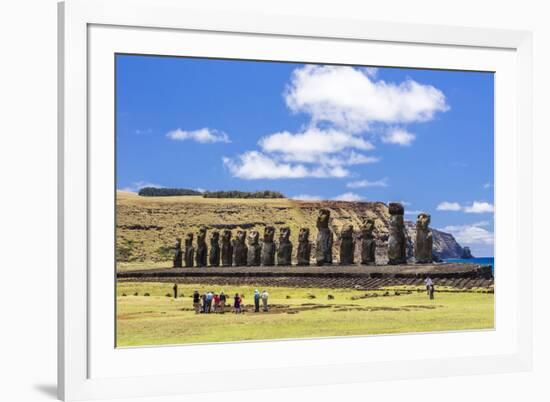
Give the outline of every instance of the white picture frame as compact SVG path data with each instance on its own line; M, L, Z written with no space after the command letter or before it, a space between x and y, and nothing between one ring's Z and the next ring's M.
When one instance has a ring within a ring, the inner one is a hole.
M328 20L304 17L263 14L240 14L187 7L179 0L70 0L59 4L59 236L58 386L59 398L66 400L157 396L182 393L359 382L373 380L506 372L530 370L532 362L531 304L532 276L532 184L531 81L532 37L530 32L472 28L420 25L360 20ZM117 351L112 340L112 299L96 297L100 293L114 295L112 271L93 269L101 260L108 261L113 256L90 246L112 235L112 197L106 200L113 187L94 184L112 174L112 154L107 147L113 138L102 133L112 128L112 75L107 58L120 51L177 55L187 37L193 37L195 46L186 49L200 55L218 57L243 53L259 59L273 59L309 57L308 61L325 61L329 55L315 57L314 51L331 50L332 60L353 64L357 56L350 53L352 48L363 46L372 51L370 64L434 68L485 69L496 71L499 81L495 87L496 121L495 127L496 258L501 258L502 274L496 273L496 330L489 332L477 332L248 343L151 348ZM239 356L250 363L237 370L209 370L198 363L194 368L179 369L158 363L172 356L198 362L210 353L229 357ZM313 49L303 52L299 41L308 41ZM226 51L209 42L227 41ZM194 41L207 35L216 41ZM369 356L353 352L369 350ZM150 368L145 371L137 361ZM259 363L258 356L268 356ZM412 353L411 344L419 347ZM245 375L249 381L239 381Z

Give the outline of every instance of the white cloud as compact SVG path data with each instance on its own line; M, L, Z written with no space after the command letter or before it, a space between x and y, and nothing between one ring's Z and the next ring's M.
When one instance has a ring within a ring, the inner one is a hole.
M305 194L302 194L294 196L291 198L295 200L310 201L317 201L322 200L322 197L321 196Z
M382 140L384 143L397 144L403 146L407 146L411 145L415 138L416 138L414 134L408 132L408 131L401 129L390 129L383 135Z
M295 164L283 162L257 151L250 151L233 158L223 158L223 162L233 176L243 179L272 179L295 178L304 178L308 177L319 178L325 178L330 177L337 178L349 176L349 171L340 166L317 166L309 167L302 164Z
M450 202L444 201L439 204L436 208L437 210L444 211L459 211L462 209L461 205L457 202Z
M490 182L486 182L483 186L484 189L488 189L493 187L493 184Z
M148 129L136 129L135 132L138 135L144 135L153 133L151 128L146 128Z
M353 202L362 201L364 198L357 194L352 192L347 192L334 197L333 199L337 201L348 201Z
M376 156L369 156L351 151L349 154L344 156L346 165L355 165L364 164L375 163L381 160L380 159L380 158Z
M430 85L423 85L411 80L395 84L376 79L378 69L329 66L308 66L294 70L284 93L286 104L293 112L303 112L309 115L310 120L300 132L281 131L264 136L258 142L259 149L247 151L231 158L224 158L223 162L233 176L244 179L273 179L314 177L321 178L348 177L351 173L347 167L378 162L381 157L365 154L375 148L370 140L379 138L376 133L383 131L382 142L409 146L416 137L404 128L396 128L391 126L431 120L437 112L449 110L443 93ZM187 140L189 135L177 134Z
M272 134L260 139L258 143L263 152L257 151L249 151L232 158L224 158L223 162L233 176L245 179L272 179L313 177L318 178L337 178L346 177L351 174L344 166L373 163L379 161L378 157L365 155L354 150L369 150L373 148L372 144L360 136L348 134L337 130L322 130L312 127L300 133L281 132Z
M357 188L378 187L387 187L388 185L387 183L388 179L386 178L382 178L384 179L376 180L377 181L362 180L350 182L345 185L349 188Z
M201 193L207 192L206 191L206 190L202 188L198 187L200 188L195 188L195 191L197 191Z
M378 74L378 68L374 67L364 67L360 68L366 75L372 78L376 78Z
M300 159L304 162L330 166L347 166L365 164L377 163L380 159L379 157L363 155L350 150L350 152L343 152L333 155L319 155L314 158L306 158L302 155ZM283 160L293 160L293 158L287 155L283 156Z
M421 84L409 79L399 84L389 83L382 80L376 81L372 71L344 66L322 66L308 65L294 71L284 94L287 105L293 112L305 112L311 116L313 123L328 122L349 132L367 131L372 123L399 124L428 121L432 119L437 112L443 112L449 109L444 94L433 86Z
M485 202L475 201L469 206L465 206L464 208L464 212L469 213L490 213L494 212L494 208L493 204Z
M481 226L489 226L487 221L480 222L468 225L453 225L444 227L439 230L452 234L459 243L463 245L490 245L494 244L494 233L489 231Z
M306 162L310 163L318 161L318 158L327 155L336 154L348 149L371 150L375 147L362 137L332 129L322 130L312 127L303 132L294 134L286 131L272 134L260 139L259 144L263 151L269 153L280 153L286 161Z
M436 209L443 211L462 211L466 213L490 213L494 212L494 208L493 204L486 202L478 201L474 201L471 205L467 206L462 206L457 202L448 202L446 201L439 204Z
M137 192L141 189L147 187L163 188L164 186L155 183L144 181L137 181L139 182L134 182L129 185L125 187L117 189L120 191L133 192Z
M178 128L178 129L171 131L166 134L167 137L173 140L177 140L181 141L188 140L192 140L201 143L214 143L218 142L229 143L230 141L228 135L224 132L213 129L205 128L190 131L184 130Z

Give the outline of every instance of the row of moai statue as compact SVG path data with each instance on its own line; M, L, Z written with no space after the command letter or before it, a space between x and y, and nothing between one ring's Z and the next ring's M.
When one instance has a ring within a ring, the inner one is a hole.
M293 245L290 240L291 228L285 227L280 229L279 242L275 244L275 227L267 226L264 230L263 240L260 244L258 231L252 230L247 237L247 232L243 230L237 230L236 239L232 239L232 232L228 230L223 230L220 243L220 233L216 231L211 232L209 248L206 243L206 228L200 228L197 237L196 250L193 244L193 233L187 233L184 245L182 249L181 239L177 239L175 248L174 267L182 267L184 263L186 267L221 266L258 266L291 265ZM309 241L309 229L305 228L300 230L297 254L298 265L310 265L311 245Z
M285 226L279 230L279 241L275 243L275 228L267 225L264 230L263 241L259 241L259 231L253 230L247 235L246 231L238 230L234 240L230 230L223 230L220 243L220 233L216 231L211 232L209 248L206 242L207 230L204 226L200 228L197 235L196 250L193 244L193 233L188 233L185 238L185 243L182 249L181 239L177 239L173 267L185 267L226 266L291 266L293 246L290 240L291 229ZM389 208L390 217L388 247L388 265L407 264L406 246L407 240L403 216L404 208L400 203L390 203ZM329 226L330 210L321 209L317 221L317 233L315 253L315 263L320 266L333 264L333 233ZM422 213L418 215L416 226L415 259L416 263L432 263L433 234L429 228L430 218L428 214ZM374 219L364 219L360 229L360 264L371 265L375 264L376 242L374 234L375 224ZM342 230L340 236L340 265L354 265L356 242L352 225L347 225ZM308 228L300 228L296 255L297 265L302 266L310 265L312 244L309 239L310 232Z

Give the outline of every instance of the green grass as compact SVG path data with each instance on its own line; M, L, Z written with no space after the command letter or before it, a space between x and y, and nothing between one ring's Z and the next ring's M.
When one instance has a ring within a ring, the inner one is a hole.
M165 295L172 292L173 284L153 282L120 282L117 288L117 347L153 345L236 341L383 334L479 329L489 329L494 327L494 295L489 293L465 292L449 293L436 293L435 300L429 300L424 292L398 290L399 295L395 295L395 289L368 292L346 289L269 288L269 302L272 307L269 313L254 313L251 307L254 287L248 286L178 285L178 292L184 296L177 299ZM244 294L247 312L237 315L233 313L220 314L196 315L192 309L191 295L194 289L204 292L210 290L218 292L223 288L227 295ZM329 293L335 299L328 299ZM387 291L390 296L382 296Z

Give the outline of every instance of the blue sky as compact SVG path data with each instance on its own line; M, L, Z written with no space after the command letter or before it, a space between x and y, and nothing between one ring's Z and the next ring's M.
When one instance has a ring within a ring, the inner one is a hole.
M305 199L329 199L404 202L410 220L419 210L432 214L432 227L452 233L462 245L469 245L476 256L493 256L493 188L494 106L493 73L346 66L126 55L118 55L116 59L117 127L117 188L134 191L146 185L212 190L277 190L289 197Z

